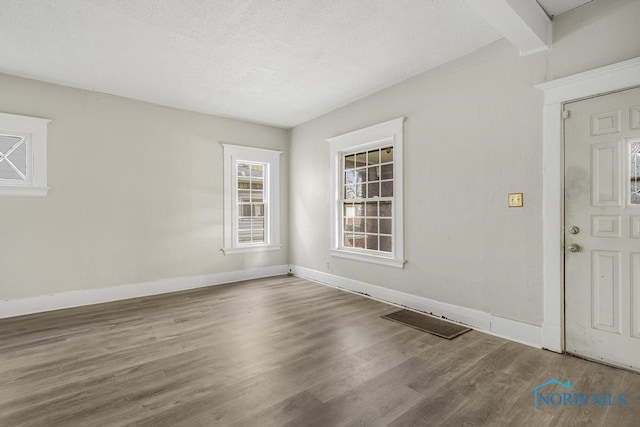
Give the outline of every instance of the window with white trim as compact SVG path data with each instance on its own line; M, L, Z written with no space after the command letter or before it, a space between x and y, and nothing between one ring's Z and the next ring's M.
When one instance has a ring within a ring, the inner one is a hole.
M47 180L47 124L51 121L45 119L0 113L0 196L6 195L15 196L44 196L48 193Z
M402 268L405 262L403 248L403 215L402 160L403 118L399 118L329 139L331 158L331 184L332 192L331 215L332 256L376 263Z
M279 198L279 162L281 151L262 149L227 144L223 144L224 168L224 253L229 254L255 251L276 250L280 249L279 212L280 205Z

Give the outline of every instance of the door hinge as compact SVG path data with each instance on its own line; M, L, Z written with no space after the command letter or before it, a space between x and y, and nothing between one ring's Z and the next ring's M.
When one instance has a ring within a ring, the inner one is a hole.
M567 119L570 118L570 111L568 110L563 110L562 113L562 117L563 119Z

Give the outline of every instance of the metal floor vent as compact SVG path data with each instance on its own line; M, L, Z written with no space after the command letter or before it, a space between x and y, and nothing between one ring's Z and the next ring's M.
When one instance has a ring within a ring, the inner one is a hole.
M454 323L429 316L408 310L403 309L380 317L407 325L416 329L450 340L471 330L471 329Z

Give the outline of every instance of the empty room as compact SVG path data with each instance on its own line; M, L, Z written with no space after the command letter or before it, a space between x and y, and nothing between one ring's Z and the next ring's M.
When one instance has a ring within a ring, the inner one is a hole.
M638 425L640 418L640 0L53 0L0 0L0 426L183 426Z

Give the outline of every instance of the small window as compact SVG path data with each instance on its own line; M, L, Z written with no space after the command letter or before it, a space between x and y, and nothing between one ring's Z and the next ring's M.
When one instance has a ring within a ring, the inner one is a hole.
M21 196L44 196L48 193L47 180L47 167L46 163L47 149L47 125L50 121L44 119L0 113L0 195Z
M223 250L225 254L280 249L279 222L279 160L281 152L233 145L223 144L224 160L224 246Z
M329 139L331 155L332 175L332 255L347 258L399 267L404 266L403 251L402 173L402 129L403 117L391 121Z

